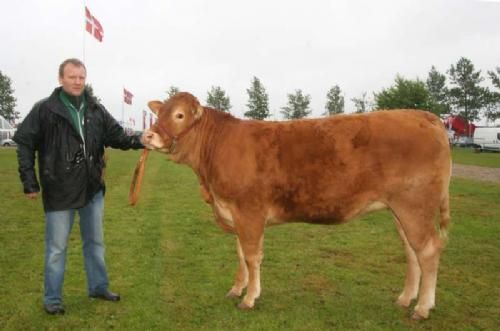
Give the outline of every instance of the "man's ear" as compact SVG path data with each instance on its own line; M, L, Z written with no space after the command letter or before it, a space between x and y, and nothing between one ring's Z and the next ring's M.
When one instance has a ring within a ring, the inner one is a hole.
M200 118L203 114L204 110L204 107L200 105L198 105L197 108L195 108L193 112L195 119L196 119Z
M151 110L154 113L158 116L159 115L159 111L161 107L164 104L160 101L150 101L149 103L148 101L148 106Z

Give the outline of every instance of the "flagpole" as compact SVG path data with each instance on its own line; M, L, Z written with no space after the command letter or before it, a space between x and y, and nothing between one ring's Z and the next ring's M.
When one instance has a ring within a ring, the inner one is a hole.
M84 23L83 27L85 27L81 30L83 30L83 49L82 62L85 63L85 44L86 22L86 16L84 13ZM85 14L85 10L86 6L85 0L83 0L84 12Z
M122 117L121 121L122 119L122 124L123 128L125 128L124 115L124 105L125 99L124 101L124 96L122 95ZM123 86L122 89L122 93L123 95L124 93L125 88Z

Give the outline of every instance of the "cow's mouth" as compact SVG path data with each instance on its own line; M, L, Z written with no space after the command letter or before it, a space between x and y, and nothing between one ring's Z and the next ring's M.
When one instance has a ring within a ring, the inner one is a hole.
M148 149L156 151L165 153L169 153L171 149L165 142L165 141L160 135L160 134L152 130L148 130L142 135L141 140L142 144Z
M157 133L158 141L159 143L155 146L155 150L156 150L163 153L170 154L174 154L177 143L176 139L164 139L161 135Z
M162 142L162 144L160 145L148 144L144 144L146 148L159 152L168 154L172 154L172 149L170 144L170 146Z

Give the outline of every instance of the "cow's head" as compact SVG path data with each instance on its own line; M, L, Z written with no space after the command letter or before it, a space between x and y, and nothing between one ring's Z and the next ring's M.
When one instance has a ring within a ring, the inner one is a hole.
M198 122L203 113L203 108L195 97L189 93L185 92L179 92L165 102L157 101L150 101L148 104L149 108L157 115L158 119L154 125L143 133L141 141L147 148L156 150L167 153L174 153L176 146L180 139L192 129Z

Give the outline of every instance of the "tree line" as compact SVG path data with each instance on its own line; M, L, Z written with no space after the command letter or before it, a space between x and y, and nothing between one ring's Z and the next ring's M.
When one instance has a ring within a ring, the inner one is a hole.
M459 115L471 122L478 119L482 116L493 122L500 117L500 66L488 72L486 77L491 82L491 88L481 85L485 80L480 70L476 70L473 64L469 59L462 57L446 71L446 75L440 72L432 66L425 81L418 79L407 79L398 74L395 79L394 85L379 92L374 92L372 98L368 97L368 92L363 92L360 96L351 98L357 113L385 109L419 109L429 111L438 115L447 114ZM270 117L269 96L260 79L254 76L247 91L248 97L244 114L246 118L262 120ZM280 112L285 119L298 119L306 117L313 111L310 107L311 97L300 89L296 89L293 93L287 94L287 104L281 108ZM19 118L19 112L15 111L16 100L13 95L10 78L0 72L0 115L12 122ZM339 85L334 85L327 91L324 116L330 116L345 112L345 96ZM211 107L228 112L232 109L230 98L220 86L212 86L207 93L206 104ZM166 92L168 98L179 92L179 87L171 86Z
M438 115L449 114L459 115L471 122L478 119L482 116L491 121L500 118L500 67L487 72L487 77L491 83L492 89L481 85L485 80L480 70L476 70L473 64L469 59L462 57L446 71L446 75L442 73L432 66L425 81L418 79L407 79L398 74L395 79L394 85L379 92L373 92L373 98L367 97L368 93L364 92L358 97L351 98L357 113L386 109L417 109L429 111ZM247 110L243 113L246 118L264 120L270 116L269 103L269 96L259 78L253 77L250 88L246 90L248 94ZM280 112L285 119L298 119L306 117L312 113L310 106L311 96L305 93L300 88L287 95L288 100L286 105L282 107ZM339 85L333 85L326 94L325 112L321 115L328 116L344 113L345 109L345 97ZM228 112L231 108L230 98L220 86L212 86L207 94L206 105ZM171 87L167 93L169 97L180 90L176 87Z

